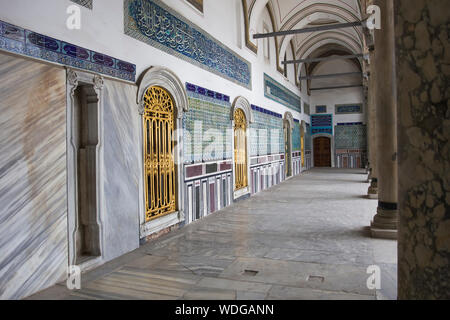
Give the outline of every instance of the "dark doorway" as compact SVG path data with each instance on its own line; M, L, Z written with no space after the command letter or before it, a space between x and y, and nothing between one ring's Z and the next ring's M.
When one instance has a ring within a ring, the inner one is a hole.
M331 139L326 137L319 137L314 139L314 166L317 167L331 167Z

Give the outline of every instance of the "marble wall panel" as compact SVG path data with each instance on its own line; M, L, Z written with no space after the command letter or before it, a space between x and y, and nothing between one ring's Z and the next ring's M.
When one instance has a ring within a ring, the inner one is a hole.
M398 111L398 147L399 207L398 254L398 299L450 299L450 131L450 79L450 46L448 33L450 20L450 12L447 1L437 1L400 0L394 1L397 65Z
M3 54L0 54L0 235L0 299L20 299L52 285L65 278L68 261L67 250L66 147L66 90L64 69Z
M136 103L137 87L133 85L111 80L105 80L104 95L104 172L103 177L105 205L106 211L103 216L104 232L104 260L107 261L133 250L139 247L139 185L140 165L142 152L140 142L141 131L140 117Z

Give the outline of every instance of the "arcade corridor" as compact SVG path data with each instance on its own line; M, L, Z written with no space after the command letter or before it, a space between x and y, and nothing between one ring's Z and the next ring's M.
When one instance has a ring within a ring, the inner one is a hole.
M370 238L369 223L377 206L377 201L367 200L367 176L362 169L338 169L320 168L306 172L270 189L235 204L187 226L148 243L136 250L82 275L82 290L68 291L64 282L31 297L32 299L252 299L397 299L397 241ZM367 267L377 265L381 270L381 290L368 290L366 283L368 278Z

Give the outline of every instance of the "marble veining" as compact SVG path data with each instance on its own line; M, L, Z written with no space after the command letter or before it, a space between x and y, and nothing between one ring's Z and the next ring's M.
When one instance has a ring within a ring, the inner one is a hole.
M140 142L140 117L135 100L137 90L136 86L105 79L104 94L104 173L103 177L106 211L104 215L105 248L104 259L109 260L124 254L139 247L139 191L140 159L142 152Z
M45 288L64 278L68 261L67 252L67 215L66 182L66 104L65 71L61 68L28 61L23 59L0 54L0 112L2 116L0 122L0 231L0 299L19 299Z

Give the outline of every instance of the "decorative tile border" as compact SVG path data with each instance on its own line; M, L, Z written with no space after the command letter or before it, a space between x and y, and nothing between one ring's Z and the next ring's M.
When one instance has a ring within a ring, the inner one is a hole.
M93 0L69 0L80 5L87 8L92 10L93 8Z
M255 105L251 105L252 110L263 113L268 115L273 116L277 118L282 118L282 115L280 114L269 110Z
M355 104L347 105L349 104L345 104L343 105L336 105L335 108L335 113L338 114L346 114L363 113L362 107L363 106L359 104Z
M281 84L275 80L265 73L264 74L264 93L265 97L284 105L300 113L301 113L301 98Z
M18 54L72 67L106 75L124 80L135 82L136 72L136 66L130 63L84 48L59 40L16 26L0 21L0 50Z
M251 79L251 64L214 38L206 32L161 2L156 0L124 0L124 8L125 34L204 69L251 90L252 86Z
M197 94L199 96L203 96L209 98L213 100L218 100L224 102L227 104L231 103L230 102L230 97L226 95L207 89L190 83L186 83L186 88L189 95L190 93L192 97L193 96L191 93Z
M311 129L311 133L312 135L316 134L325 133L332 135L333 133L333 125L332 114L327 114L323 115L312 115L311 118L311 122L312 126Z
M327 113L327 106L325 105L321 105L323 106L317 106L315 107L316 111L315 113L320 114Z

